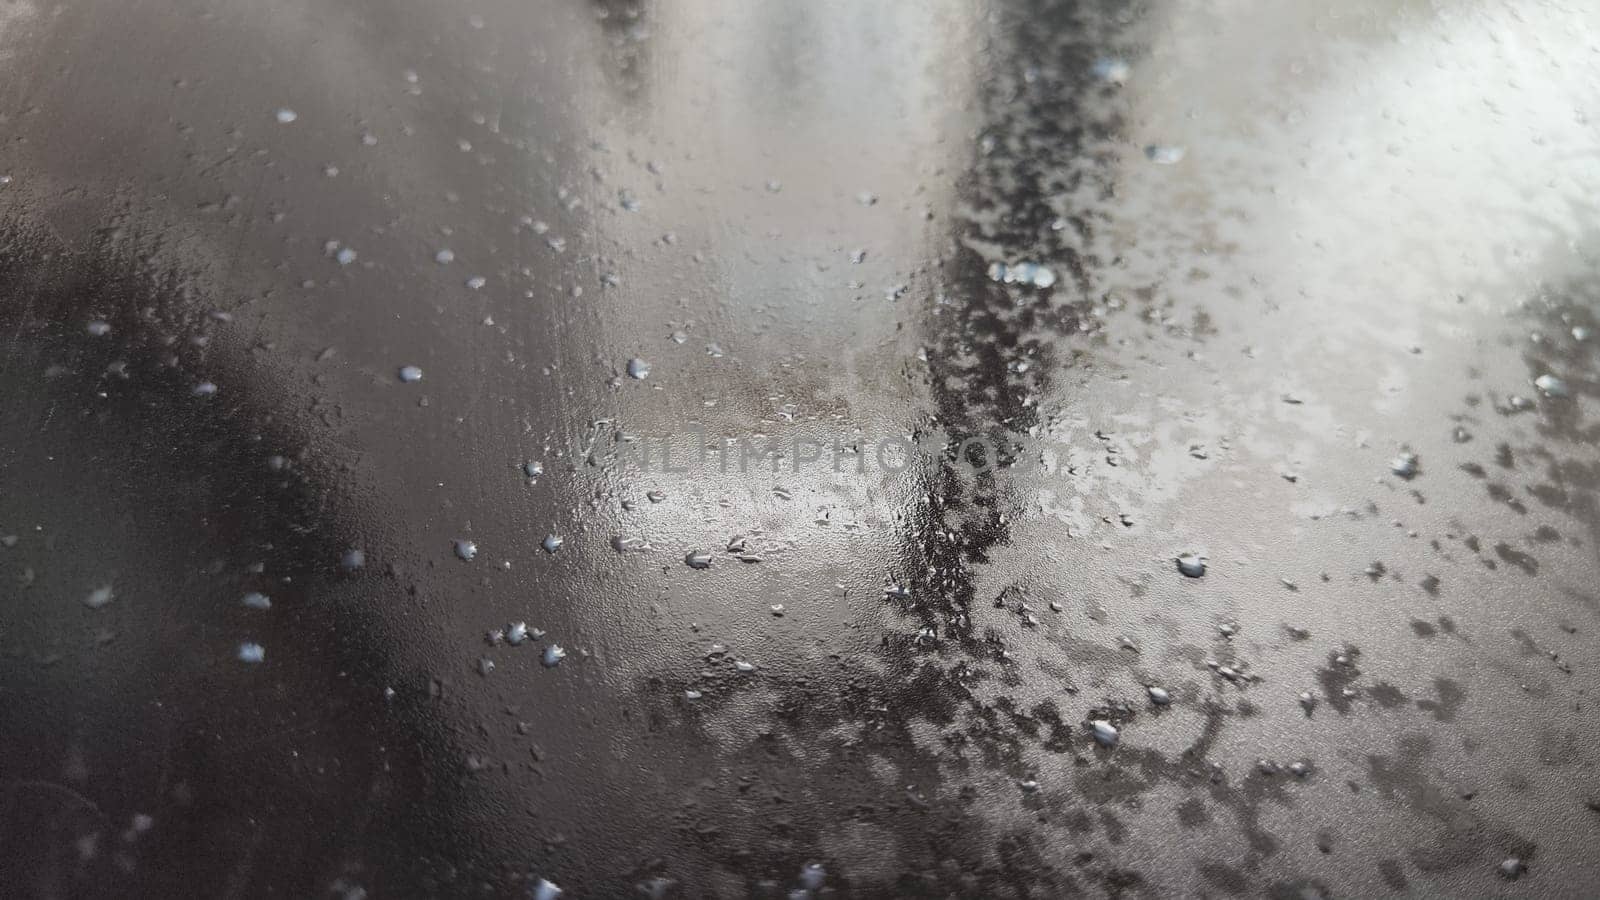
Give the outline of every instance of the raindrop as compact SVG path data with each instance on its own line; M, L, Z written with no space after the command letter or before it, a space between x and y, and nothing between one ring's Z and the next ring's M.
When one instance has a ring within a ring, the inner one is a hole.
M1101 80L1113 84L1124 84L1130 73L1130 67L1128 63L1120 58L1110 57L1102 57L1094 62L1092 70L1094 75Z
M347 246L338 250L335 256L336 261L341 265L348 265L354 262L357 257L357 252Z
M508 644L512 646L517 646L526 641L529 637L529 629L525 622L521 621L517 621L509 624L505 630L505 639Z
M1203 557L1193 553L1183 553L1176 558L1177 570L1186 577L1199 578L1206 573L1206 564Z
M218 390L217 385L210 381L197 384L192 390L192 394L197 397L209 397L215 395Z
M454 261L455 257L454 252L447 248L444 248L437 251L434 257L436 263L442 265L446 265Z
M1420 472L1420 460L1416 454L1408 453L1402 453L1390 461L1391 472L1402 479L1410 480L1416 477Z
M241 602L245 607L258 610L266 610L271 608L271 602L268 596L259 592L251 592L244 595Z
M557 900L563 892L561 888L549 881L541 878L537 883L532 893L532 900Z
M88 323L87 328L88 335L99 337L109 334L111 330L111 324L102 320L95 320Z
M1041 264L1029 261L1008 264L996 262L989 266L987 273L991 280L1005 284L1015 284L1028 285L1039 288L1048 288L1056 284L1057 278L1052 269Z
M544 650L541 659L541 664L547 668L553 668L559 665L562 660L566 657L566 651L558 644L551 643Z
M711 566L712 556L708 551L700 550L695 550L688 553L684 558L685 564L691 568L698 569L706 569Z
M627 372L629 376L637 380L643 380L650 374L650 367L649 363L642 359L638 358L629 359L627 366Z
M1526 866L1520 858L1516 857L1509 857L1500 863L1498 867L1498 871L1501 876L1509 880L1517 880L1526 870Z
M1584 326L1576 326L1571 329L1572 337L1578 341L1587 341L1591 335L1591 329Z
M826 871L820 863L810 862L803 867L800 873L799 879L803 888L814 891L820 889L824 883L826 876Z
M486 284L486 278L482 276L472 276L465 281L465 286L470 289L475 290L481 290Z
M276 111L275 116L278 123L283 124L289 124L295 122L298 118L297 114L294 110L286 108L281 108Z
M398 374L401 381L405 383L412 383L422 380L423 373L419 366L411 365L407 365L400 368Z
M471 561L477 555L478 549L474 541L466 540L456 540L454 543L454 550L456 555L463 561Z
M1145 147L1145 154L1149 160L1159 165L1174 165L1182 161L1187 153L1182 146L1153 144Z
M353 571L362 568L365 563L365 559L364 550L353 548L346 551L341 558L340 564L343 569L347 571Z
M1534 384L1546 397L1557 398L1564 398L1570 395L1567 384L1561 378L1547 373L1542 375L1535 379Z
M111 585L105 585L91 591L83 601L84 605L91 609L97 610L103 608L112 602L115 598Z
M1151 702L1159 706L1169 705L1172 699L1169 692L1163 688L1156 686L1149 686L1147 689Z
M564 542L564 539L554 534L549 534L543 540L541 544L542 548L549 554L553 554L561 548Z
M256 643L247 642L239 644L237 655L239 661L252 664L264 661L265 652L263 646Z
M663 492L658 490L647 491L646 498L652 503L660 503L664 501L667 495Z
M735 669L742 673L748 674L756 671L756 666L748 661L742 660L735 661Z
M1116 747L1120 739L1120 731L1107 720L1094 720L1092 726L1094 739L1104 747Z

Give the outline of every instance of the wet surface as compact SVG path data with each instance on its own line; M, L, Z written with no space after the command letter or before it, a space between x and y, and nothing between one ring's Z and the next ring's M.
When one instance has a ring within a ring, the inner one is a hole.
M1600 875L1593 629L1600 627L1600 363L1596 317L1595 12L1549 4L819 3L18 3L0 20L0 879L6 896L1029 897L1094 896L1581 896Z

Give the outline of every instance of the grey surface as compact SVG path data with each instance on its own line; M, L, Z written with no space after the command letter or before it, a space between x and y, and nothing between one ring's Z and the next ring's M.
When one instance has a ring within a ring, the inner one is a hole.
M573 897L786 895L822 866L817 896L1591 896L1600 873L1595 686L1600 522L1595 317L1596 27L1586 4L750 2L739 3L17 2L0 11L0 605L0 882L5 896L527 896L545 878ZM817 463L663 471L636 451L671 433L683 463L699 430L741 440L988 442L1005 466L977 474L936 450L896 472ZM995 282L992 264L1048 266L1050 286ZM516 647L485 639L516 620L545 633ZM1202 553L1207 574L1183 578L1174 557ZM1095 720L1119 729L1114 748L1094 741Z

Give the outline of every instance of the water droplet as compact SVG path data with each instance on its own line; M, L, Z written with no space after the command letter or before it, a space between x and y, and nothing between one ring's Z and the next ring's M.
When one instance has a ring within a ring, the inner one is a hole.
M1564 398L1569 396L1569 389L1566 383L1561 378L1547 373L1539 376L1535 379L1534 384L1545 396L1553 398Z
M97 610L103 608L112 602L115 598L111 585L105 585L92 590L83 601L84 605L91 609Z
M286 108L281 108L276 111L275 116L278 123L283 124L289 124L295 122L298 118L297 114L294 110Z
M1581 342L1589 339L1592 333L1590 328L1583 326L1576 326L1571 329L1572 337L1576 340Z
M420 367L413 365L407 365L400 368L398 374L400 380L405 383L414 383L422 379L423 373Z
M566 651L558 644L553 643L546 646L541 657L541 665L547 668L553 668L559 665L562 660L566 657Z
M271 602L268 596L259 592L249 592L243 596L241 602L245 607L258 610L266 610L271 608Z
M814 891L818 890L823 886L826 876L826 871L820 863L811 862L804 865L800 873L799 880L804 889Z
M336 261L341 265L348 265L354 262L357 257L357 252L347 246L338 250L335 255Z
M197 397L207 397L214 396L219 389L215 383L207 381L197 384L192 390L192 394Z
M549 554L553 554L561 548L564 542L564 539L554 534L549 534L543 540L541 544L542 548Z
M505 642L512 646L518 646L529 638L531 632L525 622L517 621L509 624L505 630Z
M627 367L627 372L629 376L637 380L643 380L650 374L650 364L644 360L639 358L634 358L629 360Z
M1203 557L1193 553L1183 553L1176 558L1177 570L1186 577L1199 578L1205 574L1207 567Z
M347 571L353 571L362 568L365 563L365 559L364 550L353 548L346 551L341 558L340 562L341 568Z
M454 252L447 248L444 248L437 251L434 257L436 263L443 265L447 265L454 261L455 257Z
M1159 165L1175 165L1185 159L1186 151L1182 146L1153 144L1145 147L1145 154L1149 160Z
M1402 453L1390 461L1391 473L1405 480L1410 480L1416 477L1420 472L1420 461L1418 455L1411 453Z
M753 664L744 660L735 660L735 667L738 672L747 674L755 672L757 667Z
M95 320L88 323L87 327L87 331L89 335L97 337L105 336L111 332L111 324L102 320Z
M246 642L239 645L237 653L237 657L241 662L253 664L263 662L265 654L264 647L256 643Z
M563 892L561 888L549 881L541 878L536 884L532 893L532 900L557 900Z
M1092 726L1094 739L1104 747L1116 747L1120 739L1120 731L1107 720L1094 720Z
M1511 880L1516 880L1524 874L1527 867L1519 857L1510 857L1499 863L1498 870L1501 877Z
M478 549L476 543L470 540L456 540L454 543L454 550L456 555L463 561L471 561L477 555Z
M1156 686L1149 686L1147 689L1149 697L1152 703L1161 706L1169 705L1172 700L1169 692L1163 688Z
M863 206L874 206L878 201L878 197L872 191L863 191L858 193L856 198L858 203Z
M685 564L691 568L698 569L706 569L710 567L712 562L712 556L710 552L702 550L695 550L688 553L684 558Z
M652 503L660 503L664 501L667 495L663 492L658 490L647 491L646 498Z

